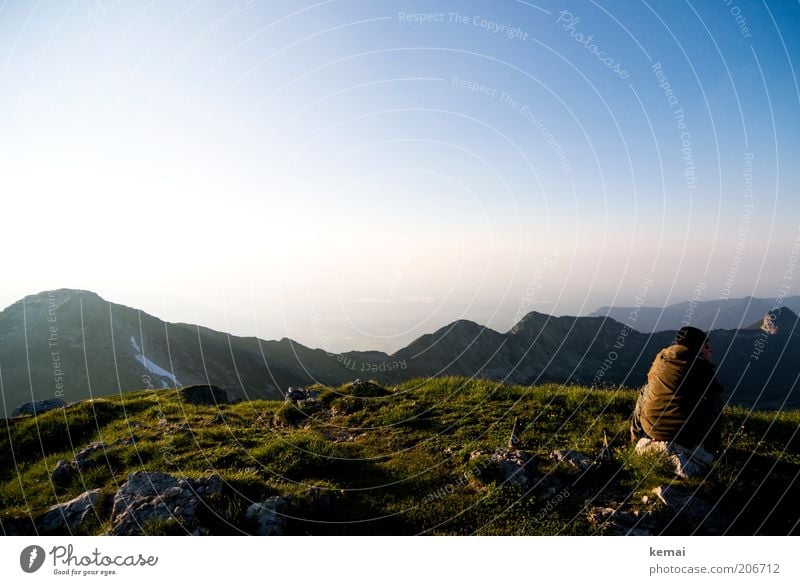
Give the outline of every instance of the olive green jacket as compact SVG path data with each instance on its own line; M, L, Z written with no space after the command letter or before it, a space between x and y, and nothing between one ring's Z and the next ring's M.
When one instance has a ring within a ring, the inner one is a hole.
M648 374L648 382L641 391L634 416L634 427L639 427L652 439L676 442L688 447L703 444L711 451L719 446L722 403L721 399L722 387L714 377L714 365L682 345L673 345L662 350L656 357Z

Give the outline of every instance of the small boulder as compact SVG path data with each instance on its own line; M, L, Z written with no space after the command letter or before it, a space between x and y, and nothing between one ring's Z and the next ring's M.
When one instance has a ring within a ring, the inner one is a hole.
M67 502L53 506L44 515L39 525L40 530L44 532L53 532L66 529L70 532L91 518L100 518L101 516L98 506L101 490L95 489L86 492Z
M642 438L637 443L635 449L637 454L660 453L666 456L678 476L684 478L704 476L709 471L714 460L713 456L700 446L693 448L688 448L678 444L646 438Z
M245 517L256 525L255 534L262 536L278 536L283 535L283 531L286 523L286 518L285 514L290 500L290 496L273 496L262 502L255 503L248 507Z
M66 404L61 398L55 398L49 399L24 403L15 408L12 412L11 416L13 417L40 414L48 411L66 406Z
M68 484L74 475L74 468L67 460L59 460L56 465L51 474L51 480L55 486L62 487Z
M184 387L179 390L179 397L184 401L190 404L197 405L209 405L230 404L231 401L226 390L213 385L193 385Z
M302 401L307 402L312 402L318 400L318 391L314 390L309 390L301 388L297 388L289 387L285 396L285 402L298 402Z
M75 456L75 466L80 470L91 467L94 465L92 458L94 454L100 451L105 451L108 447L107 443L99 442L91 443L85 448L78 452Z

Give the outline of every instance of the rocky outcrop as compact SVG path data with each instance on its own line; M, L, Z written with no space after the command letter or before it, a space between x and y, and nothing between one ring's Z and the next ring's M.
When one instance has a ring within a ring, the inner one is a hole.
M126 535L139 534L146 525L155 523L172 522L184 528L195 528L199 519L197 515L221 495L223 487L222 479L217 475L196 479L177 478L165 473L140 471L129 475L128 480L115 495L112 508L110 535Z
M276 536L283 535L283 531L286 523L286 512L292 496L273 496L262 502L254 503L246 510L246 518L255 525L254 534L262 536Z
M211 406L223 404L230 404L231 401L226 390L213 385L193 385L184 387L179 390L179 397L185 402L195 405L209 405Z
M558 450L551 453L551 458L557 461L566 463L574 467L583 472L591 470L595 465L593 460L589 456L577 451L564 449L566 450Z
M23 403L14 409L11 414L12 417L41 414L48 411L66 406L65 402L59 398L52 398L54 399L49 399Z
M760 325L760 329L769 335L775 335L781 333L787 333L797 329L797 324L798 316L787 307L777 307L767 312L764 317Z
M71 532L90 519L99 518L103 516L102 512L98 507L101 491L100 489L95 489L86 492L67 502L53 506L46 512L39 524L39 529L45 533L67 530Z
M477 451L470 453L470 461L477 462L470 474L471 478L480 483L493 480L498 480L505 485L518 487L524 492L531 492L541 499L546 499L552 496L557 492L561 485L560 481L555 477L549 474L545 475L538 473L537 468L539 462L533 454L526 451L500 448L491 453Z

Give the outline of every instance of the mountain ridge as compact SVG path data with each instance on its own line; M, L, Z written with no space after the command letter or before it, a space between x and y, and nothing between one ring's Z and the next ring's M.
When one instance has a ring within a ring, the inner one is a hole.
M781 301L750 296L730 299L706 300L689 300L662 307L652 307L644 306L636 308L636 320L630 324L633 328L644 333L678 329L687 322L702 329L738 329L745 328L771 310L781 305L789 308L795 313L800 313L800 295L784 297ZM587 316L607 316L626 323L633 307L602 306Z
M515 384L578 383L592 387L641 386L655 354L670 343L675 332L642 333L608 316L552 316L532 310L504 334L465 318L423 335L392 354L374 350L332 353L285 338L276 341L230 334L199 325L167 322L138 309L105 301L96 293L69 288L29 295L0 312L0 369L6 413L25 400L59 397L70 401L144 388L165 388L190 384L212 384L226 388L235 399L281 398L289 387L315 383L338 384L358 378L373 378L383 384L395 384L410 378L453 375L495 379ZM713 330L710 334L719 366L718 377L729 390L731 402L765 408L800 403L795 369L788 356L800 353L800 336L795 325L798 316L785 306L779 328L771 334L755 327L732 330Z

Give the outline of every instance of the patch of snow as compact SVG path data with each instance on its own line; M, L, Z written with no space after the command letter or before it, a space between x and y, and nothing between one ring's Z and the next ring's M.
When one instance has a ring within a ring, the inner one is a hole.
M181 384L174 374L163 368L143 355L134 337L130 336L130 341L133 348L136 352L135 359L140 362L149 373L159 377L163 388L168 388L172 386L168 382L171 381L173 386L180 386Z

